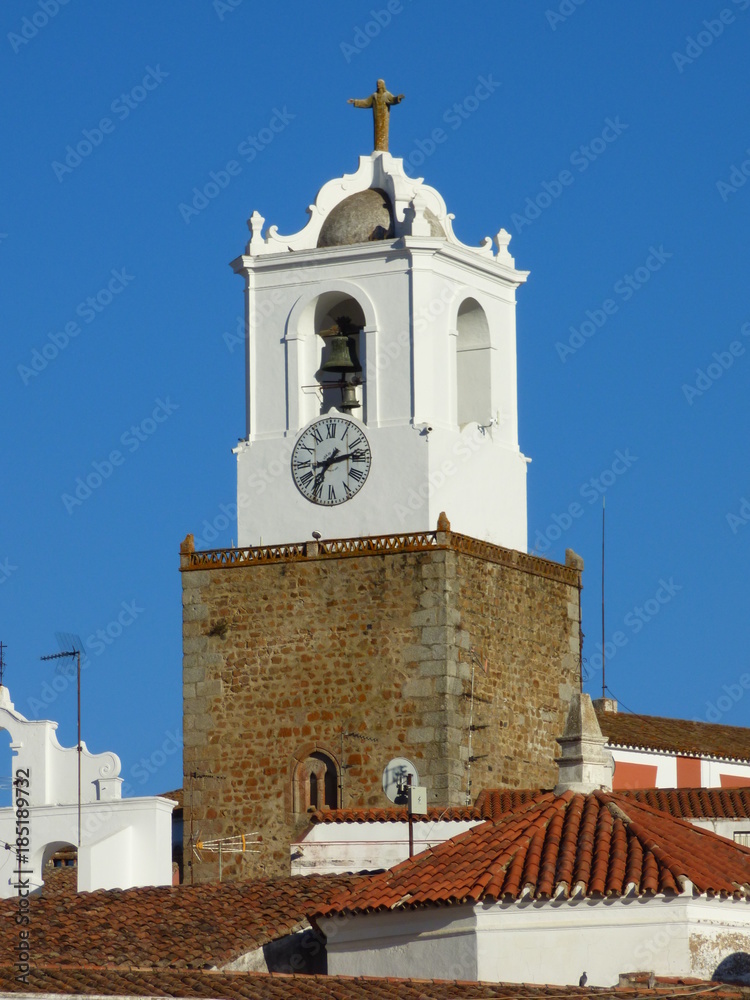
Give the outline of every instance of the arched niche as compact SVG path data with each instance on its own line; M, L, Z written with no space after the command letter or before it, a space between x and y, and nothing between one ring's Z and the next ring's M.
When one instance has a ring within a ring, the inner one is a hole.
M491 344L489 327L485 311L476 299L469 297L460 302L456 321L456 385L457 421L460 427L472 422L487 426L491 419Z
M290 401L289 426L295 430L341 404L342 397L340 388L325 389L321 392L317 387L319 382L340 382L343 378L336 373L325 373L320 370L329 358L331 349L330 339L321 337L320 332L331 328L342 317L347 317L356 330L352 337L354 349L362 370L358 378L364 383L356 388L356 396L361 406L352 411L353 417L365 423L371 418L375 386L368 388L366 376L368 351L375 355L375 348L371 341L375 333L375 319L373 305L365 293L351 282L343 281L318 287L296 303L289 316L286 336L288 359L288 397Z
M13 803L12 787L13 773L13 763L14 755L11 749L12 739L11 735L5 728L0 728L0 808L10 807Z
M42 871L44 872L50 864L54 867L77 867L77 863L78 849L73 843L61 840L57 840L47 843L42 850Z

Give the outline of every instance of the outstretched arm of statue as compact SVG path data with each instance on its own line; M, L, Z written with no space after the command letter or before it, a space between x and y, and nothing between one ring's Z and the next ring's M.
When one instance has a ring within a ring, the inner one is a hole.
M373 101L373 97L372 95L367 98L363 99L348 99L347 103L353 104L355 107L362 108L368 108L372 107Z
M395 95L389 94L388 104L398 104L404 99L405 95L403 94Z

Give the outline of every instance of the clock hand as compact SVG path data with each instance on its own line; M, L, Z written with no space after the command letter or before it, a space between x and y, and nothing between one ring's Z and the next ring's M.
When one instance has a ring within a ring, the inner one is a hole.
M339 452L339 448L335 448L329 457L321 462L314 463L313 468L322 468L323 476L332 462L340 460L335 458Z
M354 452L346 453L338 456L329 460L329 465L334 463L344 461L353 458Z

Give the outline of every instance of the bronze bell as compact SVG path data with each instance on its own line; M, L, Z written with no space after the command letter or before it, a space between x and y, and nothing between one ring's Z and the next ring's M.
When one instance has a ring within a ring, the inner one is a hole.
M342 399L339 408L342 411L351 411L360 407L361 405L357 398L356 391L356 381L347 382L343 385L341 390L342 394Z
M343 375L362 372L362 368L357 356L355 336L357 331L355 326L351 323L348 317L340 317L337 322L329 331L321 331L321 335L330 341L330 350L329 359L320 367L322 372L338 373Z

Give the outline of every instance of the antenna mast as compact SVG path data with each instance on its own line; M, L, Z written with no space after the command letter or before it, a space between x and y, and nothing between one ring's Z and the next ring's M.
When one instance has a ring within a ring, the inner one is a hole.
M71 650L40 657L42 661L54 660L65 658L76 657L77 663L77 759L78 799L77 803L78 815L78 847L81 847L81 756L82 752L81 731L81 653L80 649L75 647ZM76 859L80 865L80 858Z
M0 687L2 687L3 683L5 663L4 658L4 650L8 647L0 640Z
M602 699L606 698L606 673L605 650L605 498L603 495L602 500L602 559L601 580L602 602Z

